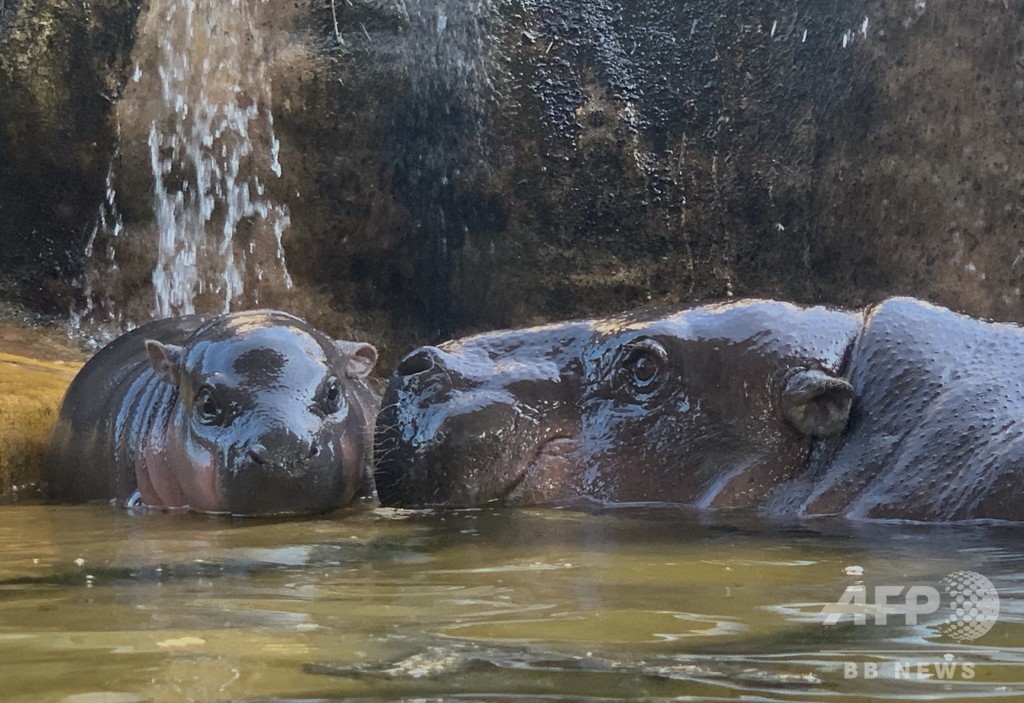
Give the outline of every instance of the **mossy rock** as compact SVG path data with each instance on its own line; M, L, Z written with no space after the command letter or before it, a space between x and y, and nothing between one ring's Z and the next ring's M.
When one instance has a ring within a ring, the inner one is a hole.
M65 391L81 364L77 361L44 361L0 351L0 500L30 489L39 481L42 471L44 450Z

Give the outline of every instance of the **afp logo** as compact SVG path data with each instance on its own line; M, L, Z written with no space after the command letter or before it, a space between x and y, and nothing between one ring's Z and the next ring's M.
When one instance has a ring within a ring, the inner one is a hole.
M848 586L836 603L826 605L822 611L825 625L836 625L846 616L850 616L856 625L867 625L869 613L873 616L872 623L878 625L888 624L888 618L893 615L903 615L906 625L916 625L920 616L940 613L944 618L939 631L947 637L963 642L973 641L985 635L997 621L1000 610L999 596L992 582L982 574L972 571L957 571L946 576L939 582L942 590L929 586L899 586L881 585L873 587L873 600L868 601L868 589L862 584Z
M997 621L1000 610L1000 601L996 589L990 580L983 575L972 571L957 571L946 576L941 582L948 597L948 611L946 620L940 628L943 635L961 641L973 641L985 635Z

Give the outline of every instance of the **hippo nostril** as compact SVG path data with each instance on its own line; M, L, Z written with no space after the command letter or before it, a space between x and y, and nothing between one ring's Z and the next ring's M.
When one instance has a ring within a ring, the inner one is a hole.
M248 454L254 463L261 465L265 465L269 463L266 448L261 445L255 445L249 449Z
M396 372L399 376L406 377L413 376L430 370L435 366L436 354L436 350L430 347L423 347L412 352L402 359L397 367Z

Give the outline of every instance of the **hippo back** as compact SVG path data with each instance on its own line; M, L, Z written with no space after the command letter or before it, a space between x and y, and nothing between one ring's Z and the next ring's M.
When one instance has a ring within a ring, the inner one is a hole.
M103 348L87 362L68 388L48 447L44 471L44 491L49 497L59 501L78 502L109 499L112 495L123 502L137 489L133 453L141 444L143 434L161 412L166 412L176 391L173 387L157 381L149 362L145 347L145 340L152 339L168 344L181 344L206 321L208 317L192 315L152 322L121 336Z
M856 399L847 432L824 449L813 463L802 490L789 489L788 501L796 498L802 514L842 513L857 518L927 520L996 519L1021 520L1024 516L1024 381L1024 331L1019 326L978 321L913 299L897 298L883 302L871 312L853 351L848 374Z

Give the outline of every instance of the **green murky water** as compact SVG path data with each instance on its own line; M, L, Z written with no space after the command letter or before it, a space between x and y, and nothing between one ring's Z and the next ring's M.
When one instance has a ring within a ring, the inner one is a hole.
M1015 527L917 527L836 523L773 524L735 517L708 518L672 509L631 509L592 514L558 510L490 510L447 512L362 511L318 520L269 523L159 514L131 516L107 507L13 506L0 509L0 676L3 701L127 702L132 701L371 700L577 701L634 700L870 701L1020 699L1024 696L1024 541ZM823 624L821 610L852 585L932 585L958 569L985 574L998 589L1002 612L990 633L962 644L940 633L943 609L908 626L903 615L890 615L887 625ZM864 678L865 663L878 666L878 678Z

